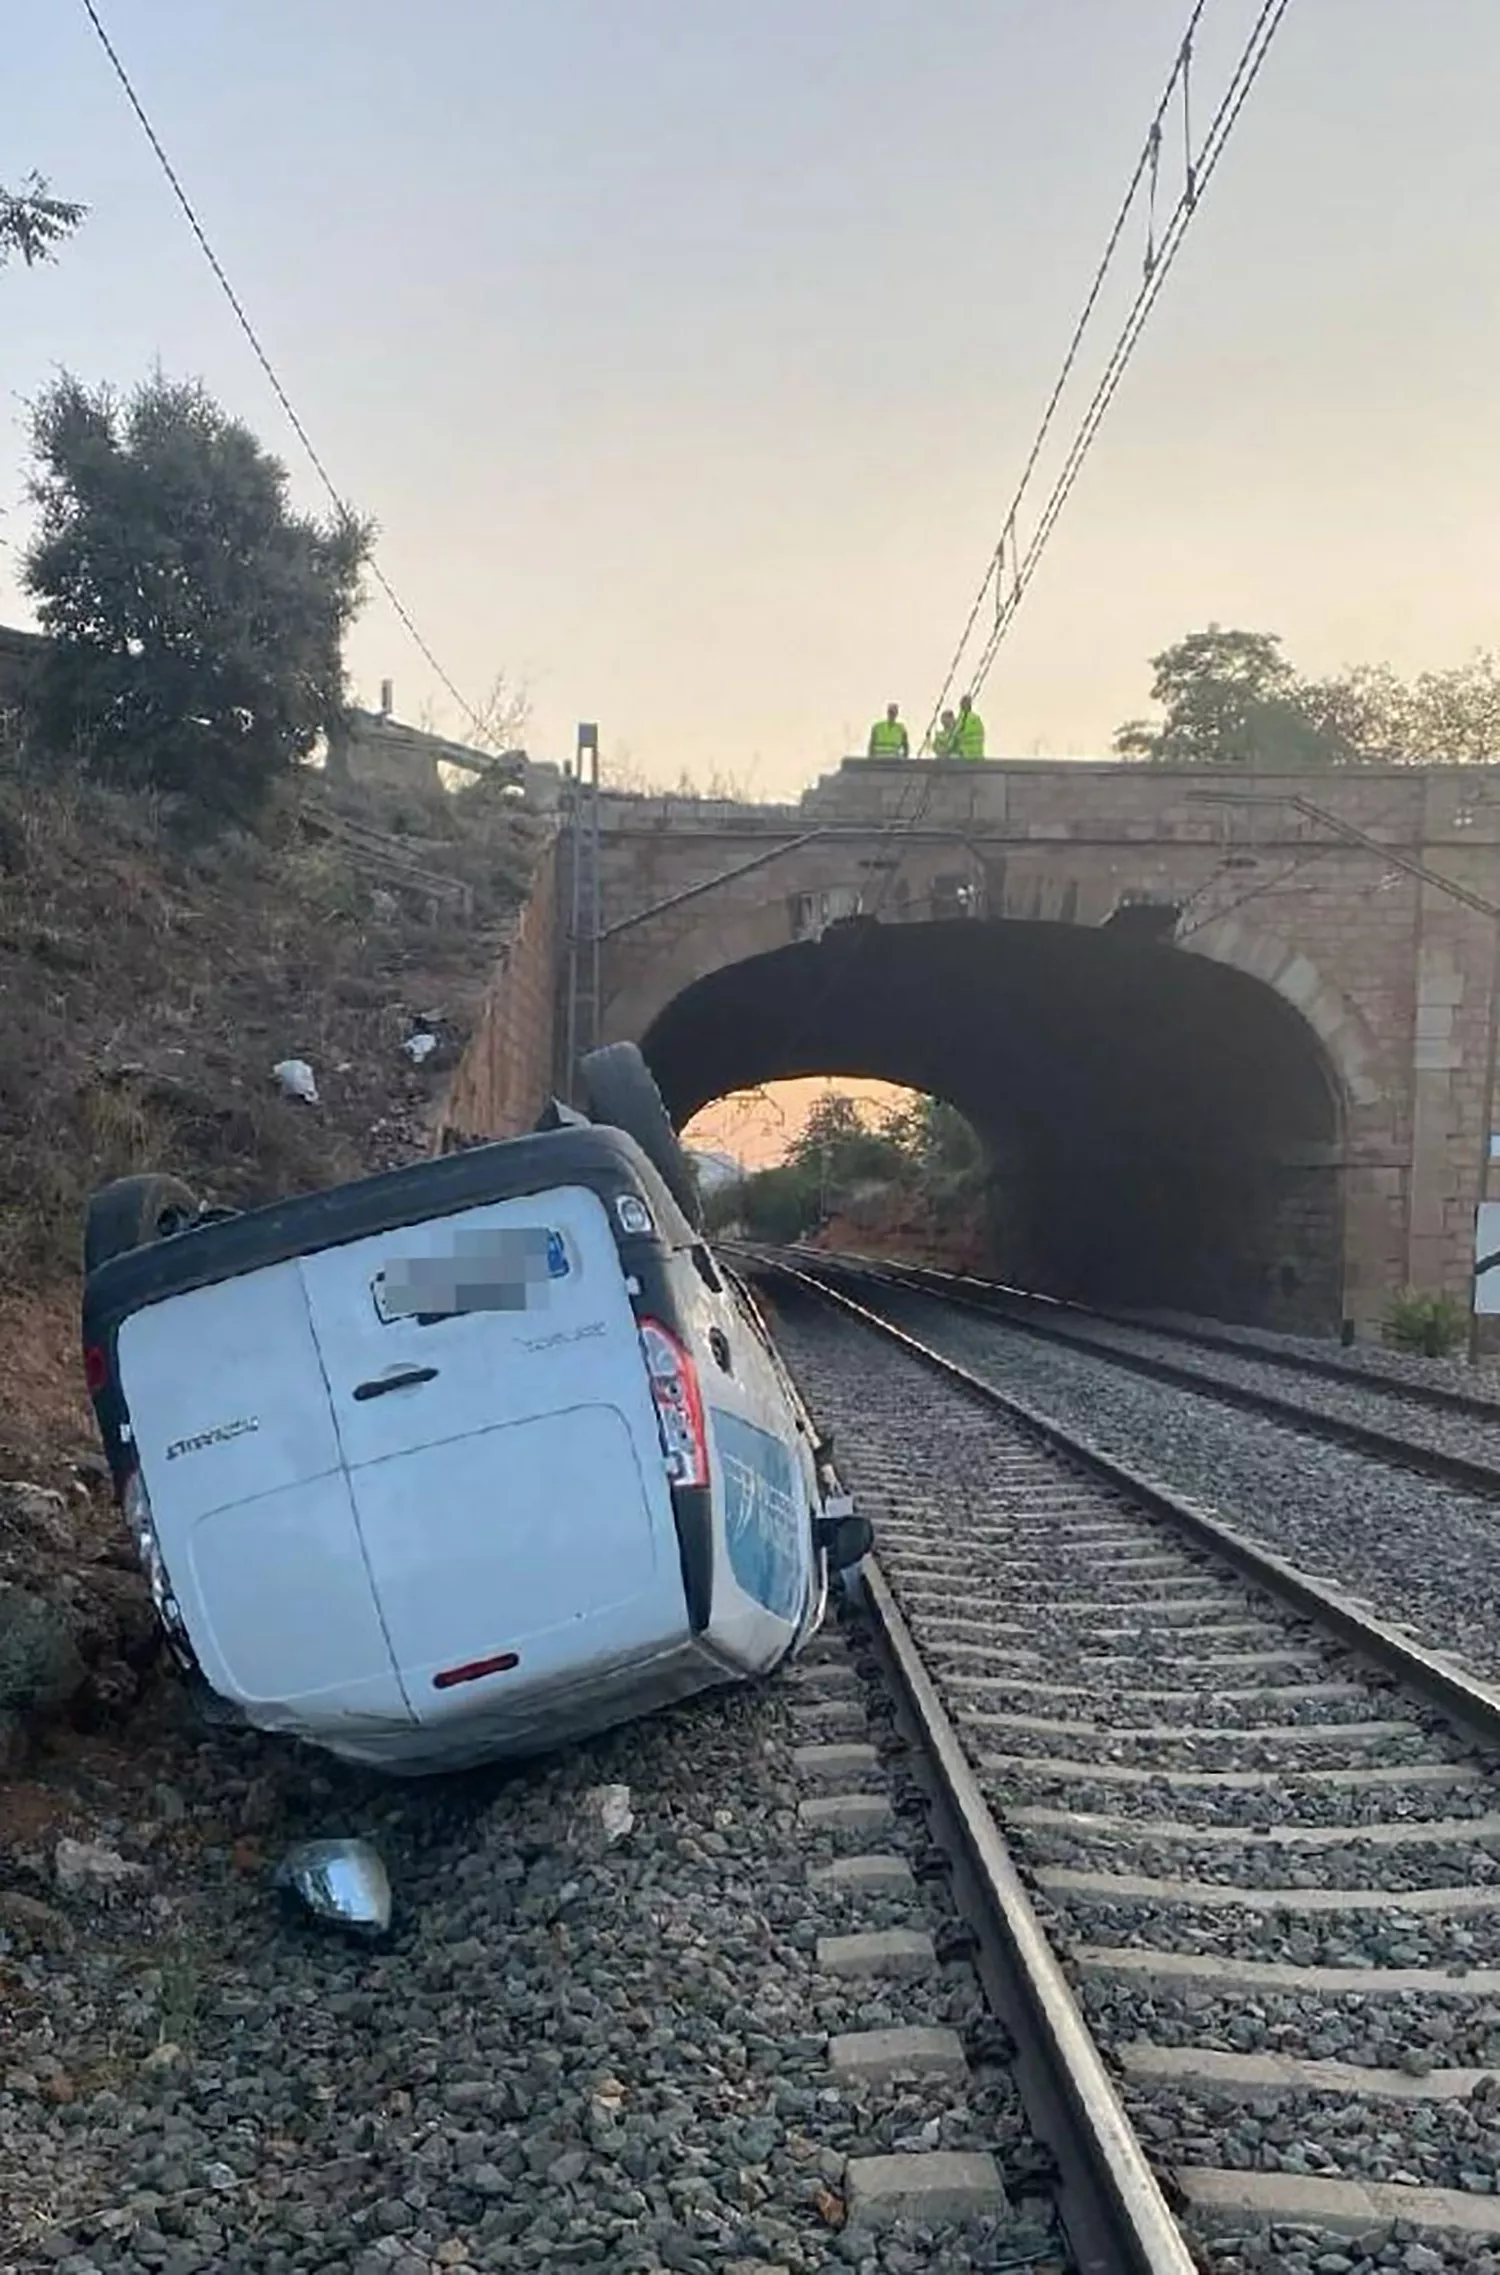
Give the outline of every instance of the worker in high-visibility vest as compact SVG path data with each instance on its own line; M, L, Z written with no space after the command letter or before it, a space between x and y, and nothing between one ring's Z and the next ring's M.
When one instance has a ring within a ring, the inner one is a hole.
M877 720L871 730L868 745L868 756L872 759L909 758L910 752L908 729L899 717L899 705L893 702L888 705L884 718Z
M953 709L943 709L933 740L933 757L937 760L953 759L957 750L957 722Z
M971 697L966 693L960 698L959 711L955 726L955 756L965 760L982 760L985 755L985 729L979 714L973 709Z

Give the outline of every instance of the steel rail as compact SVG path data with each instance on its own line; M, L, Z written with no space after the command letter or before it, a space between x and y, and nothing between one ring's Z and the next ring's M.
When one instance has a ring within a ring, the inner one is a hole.
M897 1281L939 1296L977 1294L1048 1306L1061 1316L1156 1336L1286 1371L1325 1379L1419 1405L1500 1424L1500 1398L1456 1386L1370 1373L1343 1357L1246 1341L1228 1328L1105 1309L973 1275L855 1256L861 1268L884 1272ZM1500 1263L1500 1255L1484 1262Z
M991 1408L1007 1415L1050 1448L1236 1569L1244 1578L1336 1635L1356 1655L1412 1691L1487 1749L1500 1747L1500 1690L1377 1617L1334 1583L1307 1574L1199 1504L1121 1460L1008 1391L1004 1391L799 1267L770 1261L760 1268L785 1279L880 1335Z
M1053 1342L1097 1358L1101 1362L1275 1421L1303 1433L1491 1500L1500 1499L1500 1468L1467 1455L1400 1436L1377 1425L1303 1405L1298 1401L1184 1365L1166 1356L1099 1342L1064 1325L1066 1312L1077 1308L980 1281L970 1285L994 1289L992 1302L956 1288L934 1288L915 1273L831 1254L818 1258L815 1269L926 1294L1037 1339ZM1359 1380L1352 1387L1382 1396L1403 1397L1406 1386ZM1047 1304L1049 1316L1021 1316L1006 1306L1005 1299ZM1481 1402L1482 1416L1500 1425L1500 1411ZM1237 1354L1254 1364L1261 1354L1241 1349ZM1135 1325L1094 1315L1102 1324Z
M1034 2124L1057 2156L1062 2189L1059 2207L1078 2275L1192 2275L1197 2265L1133 2128L1002 1834L875 1555L861 1565L859 1598L876 1636L879 1658L922 1751L941 1847L961 1861L964 1882L953 1891L979 1938L975 1965L996 2008L1016 2032L1018 2081Z
M897 1728L913 1740L913 1769L930 1803L934 1838L954 1863L954 1898L976 1936L974 1963L998 2013L1015 2024L1017 2081L1037 2132L1058 2157L1058 2209L1079 2268L1089 2275L1182 2275L1198 2264L1173 2213L1181 2203L1170 2168L1159 2182L1032 1903L1005 1836L1004 1808L993 1814L877 1557L861 1566L859 1595L874 1634L875 1652L897 1698ZM1374 1672L1399 1684L1467 1738L1493 1767L1500 1750L1500 1690L1390 1625L1328 1580L1305 1573L1217 1517L909 1333L783 1256L762 1258L758 1273L875 1335L1096 1482L1339 1642Z

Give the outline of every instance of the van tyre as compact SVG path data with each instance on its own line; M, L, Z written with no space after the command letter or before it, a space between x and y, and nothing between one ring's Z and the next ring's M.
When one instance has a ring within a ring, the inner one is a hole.
M663 1181L693 1230L703 1229L702 1202L694 1169L679 1140L649 1066L637 1045L620 1041L585 1054L579 1065L592 1120L617 1128L635 1140Z
M84 1233L84 1271L89 1274L109 1260L180 1231L197 1220L200 1206L198 1198L181 1180L162 1174L144 1174L117 1179L92 1194L87 1209Z

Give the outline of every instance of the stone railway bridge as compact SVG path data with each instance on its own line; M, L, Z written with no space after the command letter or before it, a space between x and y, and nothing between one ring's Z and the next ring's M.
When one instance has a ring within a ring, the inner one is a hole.
M1004 762L962 766L849 761L789 807L603 794L597 811L598 1000L587 938L575 1011L582 1041L640 1040L679 1122L723 1092L784 1077L824 1073L904 1083L950 1100L981 1132L994 1167L993 1264L1029 1284L1101 1302L1178 1307L1289 1328L1373 1323L1399 1287L1465 1292L1493 1075L1500 890L1500 791L1471 769L1248 776L1099 764ZM565 831L544 870L446 1108L446 1129L474 1137L524 1127L552 1083L564 1086L573 854Z

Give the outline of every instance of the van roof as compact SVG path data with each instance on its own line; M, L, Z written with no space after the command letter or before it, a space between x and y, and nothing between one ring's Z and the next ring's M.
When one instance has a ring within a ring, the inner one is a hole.
M481 1144L364 1179L297 1196L188 1230L110 1259L89 1276L83 1294L84 1345L102 1345L127 1315L149 1304L286 1260L484 1204L568 1186L586 1186L604 1199L623 1253L688 1245L697 1237L640 1147L624 1132L602 1125L584 1125ZM612 1204L627 1193L646 1201L657 1229L656 1236L623 1237Z

